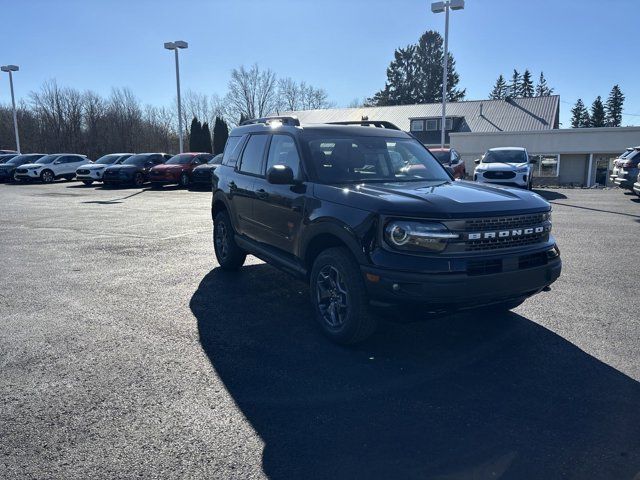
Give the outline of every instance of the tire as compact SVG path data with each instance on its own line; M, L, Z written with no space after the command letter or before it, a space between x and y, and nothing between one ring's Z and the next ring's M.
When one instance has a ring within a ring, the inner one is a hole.
M134 186L138 187L142 187L144 183L144 176L140 173L136 173L133 180Z
M88 185L86 186L92 185L93 181L94 180L84 180L82 181L84 185Z
M185 172L186 173L182 173L179 180L179 185L182 187L188 187L190 183L190 179L189 175Z
M348 249L344 247L326 249L316 259L313 265L310 278L310 294L317 320L324 334L337 343L344 345L352 344L362 341L375 332L377 325L376 319L370 311L366 289L360 268Z
M221 211L216 216L214 222L213 239L215 255L219 264L223 270L232 271L236 271L244 264L247 254L235 243L233 226L226 211Z
M55 179L54 173L50 170L43 170L40 175L40 180L41 178L42 183L52 183Z

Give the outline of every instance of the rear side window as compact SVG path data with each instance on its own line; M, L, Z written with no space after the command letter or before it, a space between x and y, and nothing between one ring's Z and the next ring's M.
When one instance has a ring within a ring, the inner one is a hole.
M256 175L262 175L262 163L264 156L265 150L269 136L267 135L251 135L243 152L240 167L240 172Z
M238 148L241 143L240 141L242 137L238 136L232 136L228 138L224 150L222 164L229 166L235 166L239 155L239 148Z

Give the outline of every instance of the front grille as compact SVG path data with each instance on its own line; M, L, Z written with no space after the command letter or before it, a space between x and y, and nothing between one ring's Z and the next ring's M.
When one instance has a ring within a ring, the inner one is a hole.
M511 171L487 171L483 174L484 178L491 179L511 179L515 177L516 176L515 172Z
M523 237L514 237L490 239L476 240L467 242L465 250L470 251L495 250L495 249L517 247L535 244L545 241L548 237L548 232L543 232L545 233L534 234Z
M91 173L90 172L88 169L78 169L77 172L77 174L83 175L87 175Z
M16 169L16 173L22 174L26 174L28 171L27 169Z
M545 213L539 213L535 214L484 218L469 219L465 221L465 231L479 231L496 230L528 227L542 223L545 219Z

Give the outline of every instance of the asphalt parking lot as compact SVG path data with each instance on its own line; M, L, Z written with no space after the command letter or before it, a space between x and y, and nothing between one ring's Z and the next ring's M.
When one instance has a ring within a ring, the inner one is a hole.
M167 188L162 191L85 187L73 181L46 185L0 185L0 367L0 478L439 478L522 478L640 479L640 337L639 332L640 202L617 190L549 190L543 193L554 203L554 228L564 259L564 273L551 292L540 294L510 314L495 319L469 313L412 323L385 322L374 338L350 350L328 343L312 322L306 286L251 257L239 275L218 270L211 246L210 193Z

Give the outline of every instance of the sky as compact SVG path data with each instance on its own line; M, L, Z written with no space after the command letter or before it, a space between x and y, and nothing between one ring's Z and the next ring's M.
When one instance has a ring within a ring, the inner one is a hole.
M180 54L182 89L224 96L232 69L244 65L271 69L280 77L290 77L325 89L335 106L347 106L354 100L369 97L384 86L387 68L395 49L416 42L425 30L444 31L444 14L433 14L426 0L172 0L0 0L3 41L0 45L0 64L14 63L21 67L14 77L16 96L25 99L30 91L39 89L44 81L56 79L58 84L108 95L112 87L129 87L144 104L171 105L175 96L175 73L172 52L162 49L165 41L186 40L190 46ZM499 73L509 78L513 69L529 69L536 80L541 70L561 100L561 126L570 127L570 109L579 97L589 106L598 94L605 99L616 82L626 95L624 125L640 125L640 65L637 61L640 37L624 27L640 16L640 0L466 0L465 10L451 12L449 46L468 100L486 98ZM9 103L8 80L0 78L0 102Z

